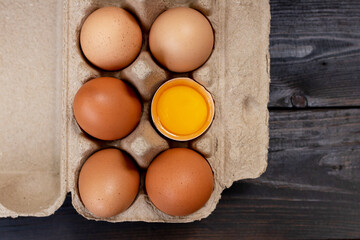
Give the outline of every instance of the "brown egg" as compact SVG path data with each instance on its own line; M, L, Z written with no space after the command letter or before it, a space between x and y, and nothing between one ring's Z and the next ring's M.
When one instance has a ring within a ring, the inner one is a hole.
M73 110L76 120L81 128L90 135L101 140L113 140L122 138L129 134L136 127L140 120L141 114L141 103L138 97L132 89L125 83L121 80L109 77L100 77L86 82L78 91L75 96L73 106Z
M138 23L132 15L124 9L116 7L105 7L97 10L88 16L81 29L80 38L81 49L88 60L95 65L100 68L111 71L121 69L130 64L136 57L140 51L142 43L142 34L141 29Z
M136 198L138 192L140 181L140 176L138 171L134 164L129 157L118 149L110 148L108 149L100 150L89 157L82 167L79 175L78 184L79 192L81 200L86 208L97 217L106 218L114 216L126 210Z
M186 72L191 71L201 66L209 57L212 51L214 42L214 37L213 30L210 23L204 15L194 9L181 7L167 10L156 19L151 28L149 36L149 43L151 52L160 64L172 71L177 72Z
M147 170L145 183L148 196L154 205L160 210L167 214L177 216L183 216L188 215L198 210L205 205L212 193L214 184L213 174L211 168L206 159L196 152L186 148L174 148L164 152L154 159Z

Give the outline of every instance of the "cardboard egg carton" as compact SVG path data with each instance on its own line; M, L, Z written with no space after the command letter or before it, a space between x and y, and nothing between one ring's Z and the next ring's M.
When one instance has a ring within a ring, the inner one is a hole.
M3 112L0 116L1 138L10 139L0 149L0 217L35 216L49 216L61 206L67 192L71 192L73 205L78 212L88 219L103 220L112 222L135 221L158 222L190 222L207 217L215 208L224 189L231 186L234 181L258 177L265 171L267 164L268 134L269 64L268 46L269 42L270 9L268 0L179 0L175 1L165 0L79 0L49 1L36 6L36 15L30 1L5 0L9 10L0 10L0 19L20 16L21 11L27 19L19 32L4 29L10 40L5 42L5 50L0 48L0 56L17 56L17 50L26 54L25 58L16 58L0 78L4 86L0 91L1 96L8 95L10 99L0 103ZM144 179L146 170L153 158L161 152L172 147L189 147L204 155L212 167L215 181L213 194L205 206L193 214L182 217L169 216L158 210L147 197L144 187ZM88 80L104 76L110 76L125 80L137 89L143 105L141 121L135 130L125 138L114 141L102 141L91 137L82 131L77 124L72 112L72 103L77 90ZM215 44L213 53L207 62L197 70L187 73L172 73L156 64L150 53L148 45L148 35L151 25L159 14L167 9L180 6L190 7L201 11L210 21L215 31ZM92 153L106 147L116 147L129 153L141 169L141 184L138 196L129 209L112 218L102 219L93 216L83 205L79 197L77 186L78 175L82 165ZM200 138L187 142L176 142L165 138L156 131L151 121L150 112L151 99L159 86L167 80L177 77L189 77L200 83L212 94L215 104L215 118L210 128ZM139 22L143 32L143 43L141 53L131 65L119 71L107 72L94 67L84 58L79 45L79 32L86 17L95 10L105 6L116 6L124 8L133 14ZM7 108L10 100L18 102L13 109ZM31 67L16 73L22 65ZM19 19L8 22L15 27ZM5 81L13 76L20 81ZM32 43L27 49L23 43ZM22 36L31 40L18 40Z

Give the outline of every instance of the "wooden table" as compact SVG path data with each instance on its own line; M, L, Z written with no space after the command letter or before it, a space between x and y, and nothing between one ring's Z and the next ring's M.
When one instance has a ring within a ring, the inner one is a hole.
M360 0L271 0L272 30L270 43L271 61L270 128L269 166L266 173L259 179L236 182L230 189L226 190L215 212L209 217L199 222L187 224L163 224L127 223L115 224L85 220L72 208L70 196L66 198L64 205L52 216L45 218L0 219L0 239L13 239L23 237L22 239L126 239L130 238L163 239L240 239L241 237L254 239L313 238L360 238L360 67Z

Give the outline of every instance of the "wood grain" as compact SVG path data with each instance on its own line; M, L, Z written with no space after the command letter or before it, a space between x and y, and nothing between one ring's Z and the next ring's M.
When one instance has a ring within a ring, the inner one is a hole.
M271 58L271 91L269 107L327 107L360 106L360 1L354 0L335 1L331 0L299 0L293 1L271 0L271 12L272 16L271 25L270 50ZM306 105L292 102L292 97L301 97L306 99Z

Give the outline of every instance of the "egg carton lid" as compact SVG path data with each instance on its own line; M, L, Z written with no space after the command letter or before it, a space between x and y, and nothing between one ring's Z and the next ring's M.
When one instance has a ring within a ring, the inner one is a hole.
M0 4L0 20L1 24L0 45L0 111L0 137L1 141L0 152L0 217L35 216L46 216L51 214L61 206L67 193L66 184L66 142L64 136L65 132L63 104L63 79L67 77L63 75L63 1L51 0L38 3L34 1L18 0L2 0Z

